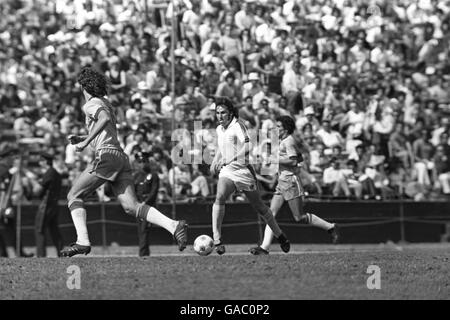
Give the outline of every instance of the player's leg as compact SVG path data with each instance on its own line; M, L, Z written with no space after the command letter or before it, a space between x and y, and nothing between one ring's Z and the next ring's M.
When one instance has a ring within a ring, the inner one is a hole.
M328 232L331 236L333 243L337 243L339 237L337 225L333 223L330 223L323 219L313 214L309 213L304 213L303 207L304 205L304 200L302 196L292 199L288 200L288 204L292 213L297 212L300 219L294 219L299 223L313 226L324 230Z
M72 219L77 233L77 241L61 251L61 255L70 257L77 254L87 254L91 251L86 221L86 212L83 200L86 196L93 192L106 181L106 180L91 173L92 171L92 166L88 166L75 181L67 196L69 210L70 210Z
M260 214L272 231L280 244L281 247L284 252L289 252L290 248L290 244L284 233L283 233L275 219L269 207L264 204L258 191L257 190L253 191L244 191L248 200L254 209Z
M225 248L222 243L222 237L221 232L222 224L225 213L225 205L226 201L232 193L236 191L235 185L233 181L224 177L220 177L217 186L216 198L212 210L212 220L213 238L217 253L221 254L225 253Z
M263 240L260 246L250 249L250 253L257 255L264 254L268 254L270 246L273 240L273 233L271 228L267 225L265 227L264 236ZM285 200L281 194L274 194L273 199L272 197L270 209L275 218L277 214L281 208L285 201Z
M133 216L159 226L165 229L172 234L177 242L180 251L184 250L187 244L187 225L184 220L178 221L170 219L155 208L143 203L139 203L136 196L133 182L130 178L124 179L120 179L120 178L114 182L112 186L118 200L126 213Z

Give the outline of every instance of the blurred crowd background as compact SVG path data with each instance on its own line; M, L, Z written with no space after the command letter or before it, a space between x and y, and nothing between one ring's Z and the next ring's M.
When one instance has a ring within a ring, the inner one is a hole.
M210 175L208 165L172 165L171 156L172 115L178 128L188 129L192 133L178 138L182 143L195 145L191 155L214 151L216 120L211 106L215 96L227 96L239 109L240 118L252 129L268 133L275 127L277 115L290 115L295 118L297 127L295 135L305 159L300 169L306 192L310 197L360 199L447 199L450 192L450 0L259 0L174 0L175 6L166 1L138 0L1 0L0 8L0 149L9 144L18 144L23 152L21 168L24 194L32 194L33 182L40 173L36 157L43 150L54 155L56 168L64 177L64 187L69 188L73 180L93 157L89 149L79 155L66 139L67 134L85 134L82 106L84 102L76 82L76 74L84 65L93 65L109 77L111 84L109 97L117 112L119 134L123 148L133 163L140 157L148 157L153 170L159 174L161 181L158 201L169 201L175 192L179 201L201 201L214 197L216 177ZM262 139L252 152L263 196L269 199L276 184L276 166L265 161L265 151L270 141ZM174 102L171 90L171 52L172 14L176 20L175 81ZM113 197L106 187L92 196L107 201ZM194 120L202 121L203 130L192 131ZM237 193L232 200L239 201L244 199Z

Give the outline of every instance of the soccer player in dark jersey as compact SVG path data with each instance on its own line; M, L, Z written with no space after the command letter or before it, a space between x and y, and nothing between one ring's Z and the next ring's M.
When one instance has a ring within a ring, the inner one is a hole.
M275 217L286 200L287 201L296 222L311 225L328 231L331 236L333 244L337 242L339 236L336 224L332 224L310 213L304 213L303 209L304 199L303 187L299 178L299 170L298 163L303 161L301 153L292 135L295 129L295 121L289 116L282 116L276 119L280 141L278 159L272 159L278 161L279 166L278 173L278 182L275 193L271 201L271 210ZM268 254L273 237L273 231L266 225L263 241L261 245L250 249L250 253L257 255Z
M70 135L68 138L71 144L75 145L77 153L89 146L95 151L95 159L75 181L67 196L68 204L77 234L77 241L61 251L61 255L70 257L77 254L88 254L91 250L86 223L86 211L84 207L83 199L100 186L109 181L119 201L125 212L130 215L162 227L173 235L180 251L185 249L187 242L187 224L184 220L176 221L169 218L154 208L144 203L139 203L136 196L132 172L128 157L121 148L118 140L116 128L116 118L111 105L107 98L107 80L105 76L91 67L84 67L78 75L78 81L86 102L83 107L89 134L85 136Z

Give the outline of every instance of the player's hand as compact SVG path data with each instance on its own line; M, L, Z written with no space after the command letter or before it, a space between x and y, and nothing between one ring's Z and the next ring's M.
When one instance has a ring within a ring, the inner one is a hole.
M223 165L222 161L218 161L220 162L213 162L211 165L210 170L213 175L218 174L222 168L224 164Z
M212 163L210 166L210 173L213 175L217 174L216 169L216 164L217 163L213 162Z
M70 143L71 144L73 145L78 144L84 140L81 136L75 135L70 135L67 137Z
M76 143L75 150L77 152L81 152L86 148L88 144L84 141L81 142L77 144Z

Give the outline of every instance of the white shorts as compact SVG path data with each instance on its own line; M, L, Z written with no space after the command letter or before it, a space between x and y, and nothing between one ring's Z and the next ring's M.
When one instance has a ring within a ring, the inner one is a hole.
M227 178L234 182L235 186L238 191L253 191L257 190L257 186L256 177L253 169L251 166L239 169L233 169L228 166L224 166L221 170L219 174L219 178Z

